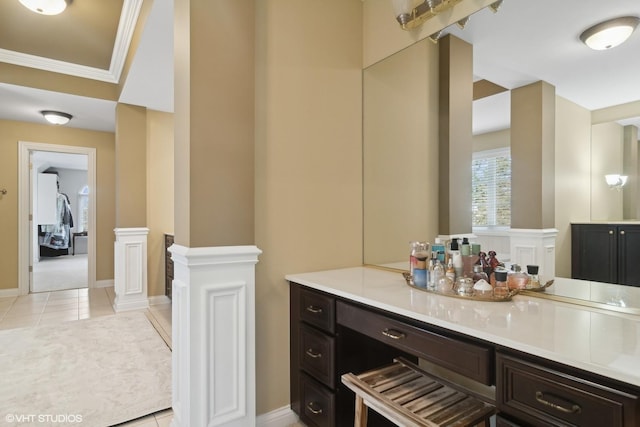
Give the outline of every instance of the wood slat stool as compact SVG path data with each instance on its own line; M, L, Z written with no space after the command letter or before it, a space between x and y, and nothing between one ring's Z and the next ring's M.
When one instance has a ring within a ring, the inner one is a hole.
M459 391L458 387L447 384L441 379L435 379L415 365L401 358L394 360L394 364L357 375L350 373L342 375L342 382L356 394L356 401L354 427L364 427L367 423L367 409L371 408L384 417L400 426L407 427L435 427L444 426L469 427L479 425L489 426L489 418L496 412L494 406L480 399L475 393Z

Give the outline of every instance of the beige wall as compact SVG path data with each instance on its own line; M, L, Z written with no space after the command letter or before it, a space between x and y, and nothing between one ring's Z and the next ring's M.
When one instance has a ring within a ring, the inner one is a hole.
M226 0L214 1L176 0L175 5L175 135L176 152L175 165L176 181L175 242L190 247L254 245L254 209L255 81L254 47L256 42L254 17L256 4L251 0ZM232 23L228 17L242 17Z
M3 273L0 282L0 289L18 288L18 142L21 141L96 148L96 168L97 186L95 190L97 210L96 215L97 224L96 245L96 280L113 280L113 250L115 218L114 173L114 133L100 132L22 122L0 120L0 188L6 188L8 193L0 198L0 235L3 243L0 247L0 269Z
M438 202L438 51L436 44L427 41L422 41L364 70L363 152L364 162L363 202L366 215L364 219L364 262L370 264L384 264L407 260L408 242L415 240L431 241L438 233L438 211L434 208Z
M147 213L146 199L147 179L146 149L147 143L147 108L119 103L116 107L116 132L115 136L116 156L116 227L123 228L146 227Z
M473 151L476 152L510 147L510 129L506 129L504 130L489 132L473 136Z
M590 111L557 95L556 99L555 150L555 228L559 230L556 239L556 277L571 277L571 237L570 222L584 222L590 220L591 156L591 115Z
M616 122L594 124L592 128L591 151L591 220L614 221L623 219L623 191L610 190L604 178L606 174L623 174L624 127Z
M264 413L289 404L289 326L288 287L284 274L358 265L362 262L361 108L362 58L361 0L331 0L321 1L282 0L257 2L256 119L256 208L256 244L263 252L257 265L256 294L257 414Z
M147 243L148 267L148 296L164 295L165 290L164 233L173 234L174 220L174 177L173 150L174 146L173 129L173 114L147 110L147 226L149 230Z

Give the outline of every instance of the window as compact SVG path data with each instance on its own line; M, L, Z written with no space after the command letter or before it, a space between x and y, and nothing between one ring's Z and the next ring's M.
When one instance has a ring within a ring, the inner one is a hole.
M509 147L473 153L472 168L472 223L474 227L509 227L511 218L511 161Z
M88 200L89 190L88 186L84 186L78 193L78 223L76 226L78 232L88 231Z

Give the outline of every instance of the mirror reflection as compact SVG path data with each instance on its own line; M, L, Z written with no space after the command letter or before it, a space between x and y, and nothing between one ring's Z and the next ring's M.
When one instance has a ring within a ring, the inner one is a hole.
M640 87L634 82L633 69L639 69L640 36L637 31L626 43L609 51L599 52L590 50L578 39L582 30L608 17L633 14L635 5L631 0L620 1L614 6L593 1L571 0L567 2L507 0L496 15L485 9L471 16L465 28L449 27L444 31L472 44L474 51L474 81L477 88L484 84L499 86L494 94L477 98L473 103L474 157L509 151L510 142L510 90L541 80L552 84L556 90L555 181L555 227L558 231L555 243L555 276L571 278L571 222L636 221L640 218L638 203L638 126L640 122ZM365 69L363 74L364 88L363 120L364 226L364 263L401 268L408 268L409 241L416 240L432 241L439 234L437 213L438 193L438 46L425 39ZM496 250L501 261L510 261L509 227L500 222L501 214L494 211L473 217L488 224L472 229L485 250ZM628 175L628 180L622 188L611 188L604 179L607 174ZM470 200L469 207L475 214L480 209ZM540 32L540 22L545 22L545 32ZM575 10L589 11L576 17Z

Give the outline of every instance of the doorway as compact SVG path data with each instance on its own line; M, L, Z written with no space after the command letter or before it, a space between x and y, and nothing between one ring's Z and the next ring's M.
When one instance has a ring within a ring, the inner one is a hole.
M37 143L19 142L19 291L22 295L32 292L40 292L91 287L95 287L95 231L95 182L95 149L89 148Z

